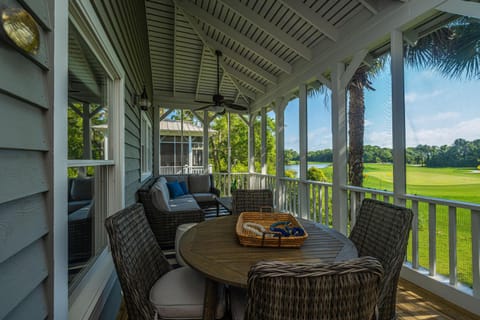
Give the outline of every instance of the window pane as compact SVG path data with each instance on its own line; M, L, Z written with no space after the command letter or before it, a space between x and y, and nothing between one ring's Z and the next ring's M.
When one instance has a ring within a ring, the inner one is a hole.
M78 159L105 160L109 159L108 150L108 130L109 108L106 93L107 75L96 57L72 25L70 26L69 39L69 50L68 95L69 99L68 114L68 159Z

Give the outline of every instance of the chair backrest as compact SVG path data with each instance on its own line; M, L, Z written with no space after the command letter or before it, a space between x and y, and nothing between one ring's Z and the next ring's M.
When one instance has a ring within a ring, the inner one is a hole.
M328 264L289 263L274 261L262 261L253 266L248 274L247 303L245 315L245 320L261 319L265 320L288 319L357 320L371 319L374 314L381 279L383 275L382 265L373 257L363 257L345 261Z
M106 219L105 224L109 237L112 255L123 293L129 319L153 319L155 312L149 301L149 292L156 280L172 268L163 254L147 221L142 204L137 203L118 212Z
M256 212L263 211L271 211L273 208L273 194L271 190L267 189L245 190L247 189L238 189L233 191L232 196L232 214L240 214L241 212L250 211Z
M409 209L375 200L371 199L364 199L359 210L356 222L350 234L349 238L356 246L359 256L372 256L378 259L384 268L385 276L383 280L378 302L379 312L379 319L392 319L395 317L396 299L396 293L399 276L405 257L408 239L413 217L413 212Z

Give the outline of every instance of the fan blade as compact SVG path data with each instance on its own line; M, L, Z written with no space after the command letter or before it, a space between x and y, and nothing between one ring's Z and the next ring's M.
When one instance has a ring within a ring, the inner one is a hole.
M213 102L211 101L206 101L194 100L194 102L199 103L206 104L210 104Z
M195 111L205 110L210 108L214 106L215 105L211 105L212 104L208 105L205 106L201 107L200 107L194 110L197 110Z
M230 108L235 110L242 111L247 111L248 109L248 107L236 104L230 103L226 103L225 105Z

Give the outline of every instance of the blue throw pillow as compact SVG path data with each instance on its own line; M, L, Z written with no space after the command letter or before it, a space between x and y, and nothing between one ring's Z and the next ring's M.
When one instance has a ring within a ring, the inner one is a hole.
M178 181L173 181L175 182L167 182L167 185L171 198L175 198L180 196L184 194L184 193Z
M181 181L180 183L179 181L179 184L183 192L183 194L187 194L189 193L188 190L187 186L185 181Z

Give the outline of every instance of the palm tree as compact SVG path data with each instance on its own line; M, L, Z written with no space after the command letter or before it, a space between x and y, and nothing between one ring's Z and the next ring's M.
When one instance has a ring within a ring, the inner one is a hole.
M428 68L437 70L447 77L452 78L480 79L480 21L472 18L461 17L453 20L440 28L419 39L414 45L410 45L405 48L405 63L419 68ZM347 88L349 93L349 181L351 185L362 186L363 180L363 152L364 130L364 115L365 111L364 90L375 90L371 85L371 81L383 67L385 60L385 55L375 60L371 67L363 65L358 68Z
M383 68L385 60L385 55L374 60L372 66L362 65L356 71L347 87L349 95L349 110L348 114L349 128L349 155L348 159L349 169L349 181L351 185L358 186L362 186L363 182L363 173L364 167L363 163L364 147L364 126L365 104L364 90L375 90L372 86L372 80Z

